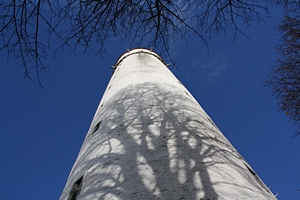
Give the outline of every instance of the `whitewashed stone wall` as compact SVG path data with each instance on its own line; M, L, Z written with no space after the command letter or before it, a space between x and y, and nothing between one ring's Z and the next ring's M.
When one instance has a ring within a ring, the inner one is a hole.
M62 200L73 199L168 199L172 200L181 199L196 200L233 199L276 199L248 164L224 136L189 92L166 67L157 54L145 49L136 49L122 55L115 66L115 71L102 98L79 154L70 174L61 197Z

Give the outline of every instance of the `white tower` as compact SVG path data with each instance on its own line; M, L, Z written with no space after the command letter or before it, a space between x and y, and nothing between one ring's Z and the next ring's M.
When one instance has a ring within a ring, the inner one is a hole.
M276 199L250 166L224 136L189 92L167 68L160 57L153 52L145 49L135 49L124 54L120 57L114 67L114 73L100 103L75 163L73 167L61 196L61 200L84 199L88 200L99 199L170 199L204 200L227 199L231 200L236 199L242 200L249 199Z

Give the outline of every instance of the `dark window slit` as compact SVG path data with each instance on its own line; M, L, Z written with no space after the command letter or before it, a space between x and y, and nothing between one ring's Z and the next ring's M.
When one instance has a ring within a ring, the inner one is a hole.
M76 200L80 193L82 186L82 184L83 176L77 180L73 185L71 190L69 194L69 196L67 200Z
M101 119L96 125L93 130L92 134L96 133L99 129L100 127L100 125L102 121Z
M244 164L246 167L251 173L252 174L255 176L256 174L249 166L244 163Z

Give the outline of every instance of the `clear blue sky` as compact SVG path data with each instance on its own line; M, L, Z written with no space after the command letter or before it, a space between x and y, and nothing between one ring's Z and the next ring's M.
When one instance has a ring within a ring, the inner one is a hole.
M47 73L42 73L43 90L37 84L23 78L23 70L17 67L19 61L10 60L9 66L6 62L6 54L1 52L0 77L0 88L1 92L0 107L0 200L49 200L58 199L62 191L102 95L113 71L110 67L127 48L135 48L111 41L104 58L92 54L82 55L79 50L75 56L65 52L58 55L56 59L52 58L47 59L50 67ZM278 198L284 200L300 199L300 167L300 137L291 138L297 129L282 112L277 112L276 100L272 97L270 89L263 86L263 80L269 72L269 66L274 63L276 55L272 47L277 43L278 33L274 28L283 14L278 10L272 10L271 17L266 23L254 24L250 28L244 29L250 38L250 42L240 34L234 43L229 36L220 36L211 40L209 44L210 50L207 54L206 47L195 38L191 37L188 44L179 41L171 45L171 53L177 62L179 71L172 71L194 96L224 134L252 167L274 194L279 193Z

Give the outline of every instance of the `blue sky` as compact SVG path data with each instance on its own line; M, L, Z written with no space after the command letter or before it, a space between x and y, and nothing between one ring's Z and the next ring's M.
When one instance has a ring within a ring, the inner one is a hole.
M90 54L82 55L79 50L75 56L66 51L47 61L50 67L47 73L42 73L43 90L37 84L23 78L23 70L17 67L19 61L10 60L9 66L6 62L6 53L0 53L2 62L0 66L0 88L2 92L0 100L0 157L1 163L0 200L13 200L24 199L37 200L58 199L62 191L102 95L112 74L111 66L127 48L135 48L135 46L126 46L125 42L121 45L112 40L107 47L107 53L103 57ZM277 112L276 102L269 88L263 87L263 80L269 72L269 66L274 63L276 54L272 47L277 43L278 35L275 27L282 16L281 10L273 9L271 13L272 17L266 23L254 24L250 28L244 29L251 41L240 34L233 43L230 36L221 35L209 41L209 54L204 44L192 36L187 44L180 41L171 44L171 53L178 66L179 71L175 69L171 70L194 96L224 134L262 179L271 189L274 194L279 193L278 199L300 199L300 167L299 153L300 147L300 137L292 138L296 131L296 127L289 121L283 112Z

